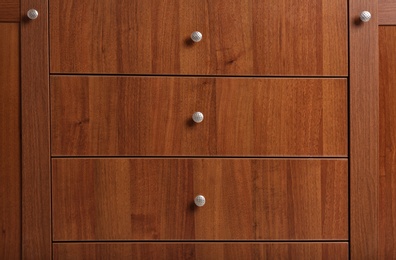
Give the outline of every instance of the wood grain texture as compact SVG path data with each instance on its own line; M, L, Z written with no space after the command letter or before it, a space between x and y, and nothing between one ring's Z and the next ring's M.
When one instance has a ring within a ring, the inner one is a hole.
M379 199L378 195L379 153L379 90L378 83L379 79L378 58L378 21L377 0L357 0L349 2L350 6L350 94L350 213L350 243L351 259L376 259L378 255L378 206ZM362 10L369 10L373 18L367 23L360 22L359 17Z
M200 1L176 1L170 0L124 1L112 0L99 2L94 0L76 1L53 0L50 4L51 73L90 73L153 74L216 75L340 75L344 76L348 75L347 46L347 2L342 0L265 1L257 0L230 1L224 0ZM198 43L194 43L189 39L192 31L201 31L204 39Z
M19 61L20 57L19 44L19 23L14 23L0 24L0 58L0 160L0 259L21 259L21 142L20 137L21 133L20 114L21 109L20 94L20 66Z
M347 100L345 79L270 79L228 78L183 78L161 77L66 77L52 76L51 80L52 108L52 155L194 155L309 156L347 156ZM206 119L200 124L193 123L191 117L195 111L201 111Z
M20 17L20 1L18 0L0 0L0 22L18 22L21 20Z
M378 21L379 25L396 25L396 4L395 2L379 1L378 8Z
M53 237L55 241L98 240L109 240L198 239L211 240L258 239L262 240L279 239L327 239L348 240L348 164L347 160L314 160L214 159L53 159ZM200 194L206 197L206 204L201 208L194 206L194 197Z
M75 260L96 259L100 260L113 259L125 260L128 259L156 259L160 260L171 259L214 260L234 260L244 259L248 260L297 259L348 259L348 243L241 243L147 243L118 243L114 244L98 243L70 243L66 244L58 243L54 243L54 260Z
M396 82L396 26L379 26L379 33L380 73L380 184L380 188L379 233L380 252L379 259L396 259L396 174L395 170L396 164L396 106L395 102L396 98L396 92L395 88Z
M21 53L22 115L22 228L22 259L46 260L52 258L51 229L51 195L49 129L49 70L48 47L48 0L37 1L29 0L21 2L22 15L25 17L21 24ZM25 11L33 7L39 11L39 17L35 20L28 20Z

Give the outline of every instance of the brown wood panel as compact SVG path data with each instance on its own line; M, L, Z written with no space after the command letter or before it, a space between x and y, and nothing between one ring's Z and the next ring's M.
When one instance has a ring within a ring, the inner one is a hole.
M55 76L51 78L52 112L52 155L227 155L312 156L347 156L347 100L345 79L269 79L235 78L183 78L161 77L63 77ZM204 122L197 124L192 122L191 117L195 111L201 111L204 115Z
M20 1L18 0L0 0L0 22L19 22L20 20Z
M0 64L0 165L0 256L1 259L21 259L21 142L20 137L21 133L20 114L21 109L20 94L20 69L19 60L20 56L19 47L19 24L15 23L10 23L4 24L0 23Z
M25 15L21 24L21 58L22 134L22 244L22 259L52 259L51 222L51 191L49 139L49 77L48 36L48 0L21 1L21 12ZM25 14L31 8L38 9L39 17L35 20L29 20Z
M344 240L348 239L348 160L301 160L227 159L53 159L53 237L55 241L98 240L207 239L211 240L238 239L329 239ZM194 206L194 197L200 194L206 197L206 204L200 208Z
M112 73L163 74L266 75L347 75L347 2L343 0L264 1L258 0L229 1L225 0L199 1L150 0L144 1L124 1L112 0L99 2L94 0L76 1L53 0L50 5L51 69L52 73ZM189 38L192 32L197 30L203 33L203 41L194 44Z
M54 260L69 260L101 259L105 260L110 259L117 259L121 260L126 259L185 259L208 260L232 260L247 259L245 260L282 259L344 259L348 259L348 243L238 243L139 243L118 243L114 244L104 243L69 243L65 244L59 243L54 243Z
M350 82L350 186L350 243L351 259L376 259L378 255L378 201L379 141L379 94L378 79L379 75L378 64L378 0L355 0L350 2ZM368 23L360 22L359 17L363 10L371 11L372 17Z
M396 162L396 102L396 92L395 88L396 82L396 26L380 26L379 31L380 73L380 184L380 195L379 225L380 259L396 259L396 174L395 170Z
M396 25L396 2L380 1L379 0L378 9L378 23L381 25Z

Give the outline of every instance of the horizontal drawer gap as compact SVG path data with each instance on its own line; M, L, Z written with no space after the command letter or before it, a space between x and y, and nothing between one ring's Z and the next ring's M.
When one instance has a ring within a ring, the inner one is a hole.
M76 241L53 241L54 244L67 243L348 243L350 240L80 240Z
M93 74L81 73L50 73L51 76L90 76L99 77L97 76L104 77L177 77L181 78L186 77L190 78L192 77L199 78L197 77L212 78L218 78L222 77L229 78L287 78L314 79L346 79L350 76L312 76L306 75L302 76L288 75L223 75L225 74L219 75L198 75L176 74L99 74L91 73Z
M113 159L121 158L123 159L127 158L136 159L286 159L284 160L293 159L301 159L324 160L331 160L348 159L348 156L330 156L323 157L295 156L289 157L283 156L226 156L52 156L51 159L80 159L85 158L100 159L104 159L108 158Z

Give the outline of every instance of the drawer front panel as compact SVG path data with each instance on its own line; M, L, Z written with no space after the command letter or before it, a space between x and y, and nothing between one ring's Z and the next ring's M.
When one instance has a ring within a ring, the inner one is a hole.
M264 240L279 239L284 240L325 239L348 240L348 185L347 160L309 160L297 159L293 160L239 159L53 159L53 237L55 241L71 241L82 240L95 241L112 240L201 239L214 240L255 239ZM194 198L198 195L203 195L207 201L203 207L194 206Z
M237 260L244 259L248 260L279 259L327 259L331 260L335 259L344 260L348 260L348 243L245 243L144 243L115 243L111 244L107 243L69 243L65 244L57 243L53 245L54 260L65 260L108 259L127 260L134 259L138 260L153 259L163 260L176 259L215 260Z
M101 1L91 0L78 1L50 0L50 41L51 73L159 74L210 75L323 75L346 76L348 72L347 49L347 0L304 0L296 1L292 0L276 1L248 0L231 1L227 0L191 1L165 0L124 1L112 0ZM195 31L200 31L203 39L195 44L189 36Z
M185 155L220 156L331 156L340 157L347 156L347 82L343 79L272 79L234 78L183 78L161 77L70 77L52 76L51 82L52 120L51 124L52 136L52 155L93 155L147 155L160 156L164 155L177 156ZM191 118L193 114L199 110L205 116L202 123L194 123Z

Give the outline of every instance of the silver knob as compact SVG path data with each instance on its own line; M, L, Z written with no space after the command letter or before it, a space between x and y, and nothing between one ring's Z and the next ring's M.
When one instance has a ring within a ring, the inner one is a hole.
M196 206L200 207L204 206L206 201L204 196L200 195L199 195L195 197L194 202L196 205Z
M30 9L27 13L28 18L32 20L36 19L38 16L38 11L34 9Z
M192 120L196 123L201 123L203 121L204 117L204 115L200 112L195 112L192 116Z
M191 35L191 39L195 42L200 42L202 39L202 34L198 31L194 31Z
M363 11L360 15L360 20L364 22L368 22L371 18L371 13L367 11Z

